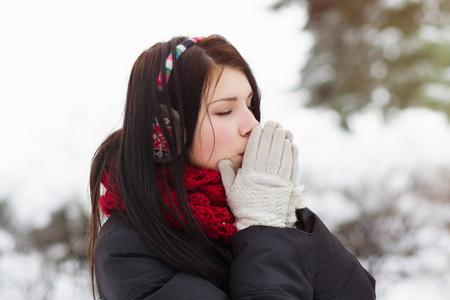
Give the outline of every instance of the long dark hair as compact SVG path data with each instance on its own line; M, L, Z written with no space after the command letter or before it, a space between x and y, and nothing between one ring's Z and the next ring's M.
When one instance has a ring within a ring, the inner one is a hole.
M206 38L186 50L178 60L174 60L173 70L168 83L163 80L162 90L158 89L157 82L159 73L165 71L165 60L170 52L176 53L176 46L187 37L178 37L166 42L156 44L141 54L136 61L132 69L129 81L123 127L107 137L95 153L92 163L90 177L90 193L92 209L88 230L88 247L87 252L89 259L93 293L95 298L94 276L95 272L94 250L96 239L102 223L101 213L99 205L101 179L106 170L114 170L117 174L117 182L128 217L132 225L141 235L151 250L168 264L180 270L203 277L225 290L227 286L228 270L224 270L207 261L194 244L180 237L179 231L169 226L165 220L161 207L166 207L156 186L156 170L161 169L164 175L169 168L173 175L173 185L182 208L175 216L184 227L184 232L193 240L216 255L224 264L229 264L231 260L229 253L225 253L209 240L198 224L188 204L183 177L184 166L189 163L188 153L192 143L199 112L206 89L213 84L213 72L228 67L242 71L246 76L253 91L252 111L256 119L260 120L260 93L253 75L248 65L236 49L224 37L214 35ZM163 163L155 161L153 154L152 121L157 118L171 150L171 160ZM170 134L163 121L163 114L183 130L175 130ZM175 117L173 110L177 111L179 116ZM183 222L182 215L188 220Z

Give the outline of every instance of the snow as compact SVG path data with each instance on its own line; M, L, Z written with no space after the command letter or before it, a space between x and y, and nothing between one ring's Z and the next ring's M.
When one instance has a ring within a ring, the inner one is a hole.
M408 109L388 118L385 123L379 112L371 110L350 119L351 133L339 129L337 115L330 111L305 109L301 105L307 99L302 91L292 91L300 79L299 71L313 38L299 30L304 23L305 12L294 5L275 13L266 9L276 1L263 0L215 2L207 1L172 1L177 10L163 6L163 2L133 1L125 5L118 1L80 1L64 4L59 1L44 0L39 2L23 0L0 4L0 27L10 29L2 32L3 46L0 61L0 99L0 138L4 142L0 158L0 199L7 199L19 224L45 225L51 212L68 201L78 201L88 210L88 177L91 158L99 144L110 132L120 127L128 77L132 64L141 51L158 41L182 34L206 35L217 32L228 38L248 61L262 90L262 121L275 120L291 131L300 150L301 179L307 182L304 198L308 206L318 213L330 228L359 217L360 205L371 207L381 206L376 197L378 189L382 186L395 194L407 190L411 183L409 174L419 171L432 182L436 169L450 167L450 128L444 114L421 109ZM446 249L450 249L449 235L442 233L442 220L450 216L449 207L439 203L431 204L406 193L395 202L403 215L415 215L414 221L425 223L408 241L412 243L421 240L421 251L413 257L400 257L394 254L384 258L378 272L383 275L377 278L378 299L443 299L450 293L450 257ZM54 278L53 292L47 299L87 299L90 294L88 273L77 274L70 262L56 276L53 272L45 279L40 275L48 271L37 253L16 253L14 236L0 229L0 291L5 299L28 299L32 290L36 299L45 293L45 280ZM365 186L375 195L361 203L352 202L335 190ZM57 256L64 252L63 246L59 245L50 250ZM414 276L397 277L403 271ZM382 99L382 91L373 96Z

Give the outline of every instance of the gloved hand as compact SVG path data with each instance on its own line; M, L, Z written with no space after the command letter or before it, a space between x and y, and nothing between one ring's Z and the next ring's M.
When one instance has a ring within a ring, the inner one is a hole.
M286 222L286 227L292 228L297 220L297 217L295 213L297 209L305 208L307 206L303 202L301 195L304 189L304 186L299 186L299 180L298 176L299 170L298 157L299 153L298 149L296 145L292 143L293 139L292 135L289 131L287 135L292 145L293 162L292 169L291 181L293 185L293 189L292 190L287 213Z
M278 227L286 227L286 219L293 186L292 181L292 170L293 156L291 142L286 137L286 131L276 122L267 122L264 128L258 126L254 128L250 136L244 156L242 167L235 175L233 162L227 159L220 161L218 166L222 177L222 181L227 195L228 204L235 218L237 230L241 230L250 226L255 225Z

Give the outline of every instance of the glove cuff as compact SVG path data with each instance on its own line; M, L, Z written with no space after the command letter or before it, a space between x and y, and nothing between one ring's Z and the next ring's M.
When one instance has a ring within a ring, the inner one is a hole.
M305 208L306 206L301 195L304 189L303 185L299 187L297 186L292 189L292 191L286 219L286 227L293 228L297 219L296 214L296 210Z
M235 199L228 204L235 217L237 231L254 225L276 227L286 227L286 218L290 196L293 188L292 184L285 187L270 187L258 184L250 180L245 175L240 168L236 177L229 198Z

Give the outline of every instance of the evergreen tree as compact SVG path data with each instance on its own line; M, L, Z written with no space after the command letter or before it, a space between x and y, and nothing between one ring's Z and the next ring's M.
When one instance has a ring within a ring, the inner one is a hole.
M335 110L341 117L341 126L348 128L347 122L350 115L357 112L373 108L383 109L384 114L409 107L424 107L442 111L450 116L450 0L400 0L396 1L378 0L352 1L336 0L279 0L272 8L279 9L292 3L307 4L309 18L304 29L312 34L315 41L308 61L302 72L301 88L306 89L310 95L308 107L323 107Z

